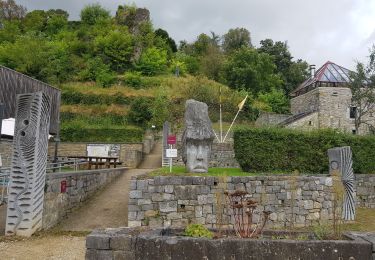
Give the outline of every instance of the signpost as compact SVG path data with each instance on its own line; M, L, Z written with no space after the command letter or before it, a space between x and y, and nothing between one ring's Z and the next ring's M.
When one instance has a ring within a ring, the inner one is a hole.
M174 135L168 135L167 140L167 144L169 145L169 149L166 149L166 157L170 159L169 165L170 167L170 174L172 171L172 164L173 158L176 158L177 156L177 149L172 149L174 144L176 144L176 136Z

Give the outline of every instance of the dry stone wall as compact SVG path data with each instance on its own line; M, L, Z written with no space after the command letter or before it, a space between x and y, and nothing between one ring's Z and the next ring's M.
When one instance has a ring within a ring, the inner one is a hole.
M166 176L158 176L153 178L138 177L131 180L128 210L128 222L130 227L144 226L157 227L184 227L190 223L200 223L212 228L217 227L218 221L225 227L233 225L234 221L230 216L230 210L225 206L224 190L232 191L243 190L249 192L249 196L259 202L258 211L268 210L272 212L267 227L288 227L292 225L299 227L309 226L318 221L325 221L333 218L333 178L328 176L317 177L313 176L272 176L224 177ZM368 195L363 195L364 191L360 193L362 199L358 202L358 206L368 206L373 205L368 201L374 202L375 187L366 187ZM364 183L369 176L360 176L356 183Z
M127 170L119 168L117 169L105 169L88 171L65 173L51 173L47 174L43 217L42 219L43 223L43 229L47 229L55 226L58 222L69 214L73 209L78 207L91 197L93 194L106 185L111 182L117 177L125 172ZM66 186L66 190L62 191L63 182Z

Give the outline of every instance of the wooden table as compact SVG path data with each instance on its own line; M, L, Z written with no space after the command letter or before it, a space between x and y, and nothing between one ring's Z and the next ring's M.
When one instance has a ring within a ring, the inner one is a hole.
M84 160L88 161L88 167L90 171L93 165L95 165L95 169L99 169L99 165L104 165L108 168L110 168L112 164L116 169L117 164L121 164L121 162L118 162L119 158L117 157L109 157L91 156L68 156L68 158L86 159Z

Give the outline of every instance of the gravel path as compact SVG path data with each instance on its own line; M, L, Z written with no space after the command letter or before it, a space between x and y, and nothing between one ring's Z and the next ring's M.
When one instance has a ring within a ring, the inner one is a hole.
M131 169L117 179L97 194L83 206L69 215L67 219L63 220L57 228L50 234L48 232L40 236L35 236L20 240L0 239L0 259L28 259L32 260L57 259L71 260L78 259L84 259L85 253L85 236L65 235L66 231L90 231L96 228L103 228L127 226L127 210L129 186L129 179L133 176L149 172L153 169L161 167L161 144L156 144L152 153L145 158L144 162L139 166L147 169ZM60 231L62 235L55 235L59 233Z

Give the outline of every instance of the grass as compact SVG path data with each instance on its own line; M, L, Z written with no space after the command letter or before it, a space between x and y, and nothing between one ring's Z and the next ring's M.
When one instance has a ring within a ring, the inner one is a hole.
M168 172L170 171L169 167L163 167L151 172L147 176L151 177L158 176L182 176L180 175L189 176L257 176L261 175L278 174L283 175L281 174L286 174L285 172L275 171L271 173L248 172L244 172L239 168L210 168L208 169L208 173L186 173L185 168L184 166L173 166L172 169L172 173Z
M375 209L365 208L357 208L356 216L356 220L355 221L351 223L343 224L343 228L342 226L343 231L370 231L375 232Z

